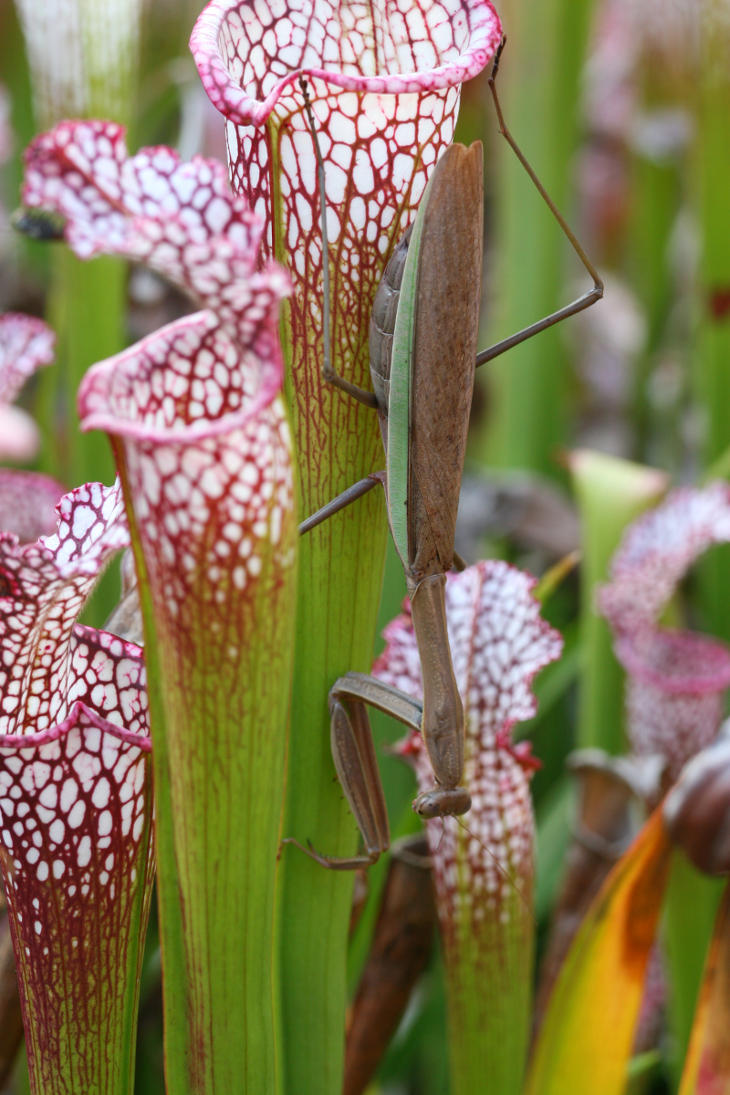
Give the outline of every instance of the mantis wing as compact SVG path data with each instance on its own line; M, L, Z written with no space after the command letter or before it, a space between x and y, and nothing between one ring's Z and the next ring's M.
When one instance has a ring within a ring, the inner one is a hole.
M409 451L411 382L417 297L419 247L427 203L433 180L439 169L438 165L421 201L413 227L402 276L392 343L387 414L386 473L387 490L386 495L389 522L393 541L406 573L409 569L408 526Z
M454 532L473 386L480 300L483 233L482 144L476 143L469 147L451 145L436 166L419 208L406 261L393 340L388 421L388 507L393 538L407 572L416 582L426 575L448 570L452 564Z

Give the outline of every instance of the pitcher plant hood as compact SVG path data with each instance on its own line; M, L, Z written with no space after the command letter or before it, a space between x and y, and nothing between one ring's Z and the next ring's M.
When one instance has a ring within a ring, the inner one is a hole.
M127 1081L134 1061L131 1033L137 1002L136 980L151 888L151 786L147 774L149 750L144 666L140 649L109 634L76 624L76 618L107 560L128 541L120 489L88 483L59 502L57 533L23 546L11 534L0 534L0 812L2 847L0 854L17 964L33 1093L75 1090L113 1090Z

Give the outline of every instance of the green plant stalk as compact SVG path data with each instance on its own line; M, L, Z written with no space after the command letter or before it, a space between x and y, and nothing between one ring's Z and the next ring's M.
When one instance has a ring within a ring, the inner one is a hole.
M624 672L613 654L611 633L607 623L596 611L595 599L598 586L607 580L609 563L626 526L647 508L658 502L668 485L667 477L657 470L588 450L579 450L571 454L569 461L573 487L582 522L581 609L580 627L583 658L576 739L576 748L596 747L614 755L625 751L623 700Z
M104 256L89 264L78 259L62 245L54 246L51 258L51 279L47 301L46 315L57 336L55 364L39 376L39 408L44 440L41 462L42 470L59 478L70 487L88 481L97 480L108 483L113 480L114 468L106 437L97 431L85 434L80 431L78 414L75 405L75 394L86 371L92 364L117 352L123 346L126 303L126 264L120 260Z
M46 304L46 318L56 333L55 363L39 375L37 399L38 418L42 428L43 446L40 459L42 469L70 487L89 481L113 482L115 472L107 440L101 432L81 433L75 396L86 370L94 363L118 352L124 344L127 266L121 259L101 256L92 263L81 261L63 245L53 245L50 257L50 281ZM100 628L118 600L119 582L115 567L103 575L84 610L83 622Z
M675 159L650 159L636 152L633 162L634 215L630 227L632 284L639 294L647 326L644 344L634 372L631 403L636 433L635 458L640 461L652 461L660 466L674 468L679 458L677 439L672 430L671 442L667 444L667 429L652 421L653 413L648 396L650 375L658 352L667 333L667 322L670 318L672 301L669 272L668 242L680 202L679 172ZM656 452L656 441L662 441L662 451Z
M375 413L323 380L325 336L334 371L355 385L369 389L367 340L370 314L379 278L404 225L412 218L431 165L451 138L458 96L424 73L423 90L400 97L402 87L385 72L371 99L369 79L348 69L346 88L305 65L318 54L309 50L303 60L305 80L259 100L277 57L276 34L261 31L256 16L221 31L220 10L211 5L199 19L190 42L210 99L229 120L228 139L233 187L245 192L253 206L266 208L268 242L274 257L290 270L294 290L282 313L280 331L286 367L285 389L297 452L299 512L305 519L359 479L384 466ZM382 499L376 491L303 536L300 555L288 792L283 835L332 855L353 856L357 830L336 780L329 747L328 691L345 670L369 670L382 575L386 530ZM346 980L346 946L352 878L326 871L293 847L285 847L282 857L279 917L282 1014L286 1033L284 1088L305 1094L333 1095L341 1089ZM350 31L349 15L342 29L334 13L324 31L325 69L339 50L328 45ZM338 134L358 132L358 150L340 166ZM329 267L331 298L329 331L323 315L323 256ZM323 183L330 231L331 247L323 246L319 177ZM246 62L244 70L230 65L229 30ZM362 63L362 72L381 71L382 54L376 52ZM400 137L406 115L416 124L401 153ZM463 71L473 73L487 58L477 49ZM381 172L376 158L384 152L395 168ZM318 133L324 162L319 175L314 135ZM484 11L495 42L499 31L489 11ZM362 26L381 16L367 9ZM432 114L436 125L420 125L420 117ZM374 29L372 40L381 51L381 30ZM461 69L455 64L453 81L456 86ZM424 148L412 143L423 133ZM262 37L260 49L250 35ZM290 16L282 9L282 27Z
M494 916L481 928L479 941L469 945L469 933L456 927L459 936L457 961L449 960L449 940L444 938L444 960L448 1002L451 1095L473 1095L474 1091L483 1090L486 1078L490 1089L503 1095L520 1095L529 1038L532 997L532 968L534 944L534 927L530 894L525 892L525 879L521 877L519 882L522 898L512 885L505 895L500 917ZM489 1073L485 1078L485 1062Z
M211 635L201 608L191 610L184 637L175 628L175 615L166 616L147 584L149 553L130 507L129 514L145 627L155 786L159 912L164 978L166 1089L169 1095L210 1095L222 1091L281 1091L279 1018L275 976L275 889L285 771L293 619L286 606L294 599L294 568L283 571L273 548L256 547L261 566L253 596L241 611L247 622L244 632L237 612L228 641L233 644L244 633L246 645L229 665L210 666ZM118 464L128 498L129 488L121 455ZM284 544L292 547L293 526L284 532Z
M302 537L300 548L288 788L283 835L305 842L309 839L317 850L332 855L352 855L356 847L356 827L337 781L330 752L328 694L333 682L347 670L369 671L382 577L387 527L382 496L376 490ZM285 1090L314 1095L339 1092L343 1068L347 935L353 879L349 872L327 871L291 846L282 854L279 920L282 1017L285 1034ZM375 414L339 391L323 386L304 414L298 411L290 380L288 395L299 454L299 505L302 516L311 513L367 473L383 465ZM367 346L362 335L354 362L334 358L334 367L356 383L367 384ZM287 341L286 317L282 326L287 378L292 376L292 351ZM314 452L331 452L331 461L314 460Z
M22 34L15 5L5 4L0 11L0 69L4 86L9 90L9 111L7 121L19 149L25 147L32 137L34 132L30 79ZM0 180L2 184L2 197L7 209L13 209L22 179L22 168L19 156L13 156L5 161L0 168ZM23 257L32 263L37 261L38 250L30 246ZM22 238L15 240L15 247L22 248Z
M698 321L695 364L698 391L706 421L704 460L706 466L716 460L730 445L727 410L730 403L730 306L730 252L727 246L727 196L730 189L730 168L727 151L730 140L730 80L727 69L728 36L718 15L713 25L711 14L712 4L705 2L703 8L703 52L699 69L694 152L695 204L700 228L701 248L699 279ZM701 608L706 629L726 640L730 639L730 622L724 609L730 596L730 548L715 549L698 567Z
M433 164L452 138L460 83L480 71L498 45L501 26L490 5L479 5L466 23L458 7L450 14L430 5L408 12L408 77L403 81L404 13L375 4L356 11L346 4L334 7L314 38L302 41L299 20L283 4L274 14L247 10L235 25L229 17L235 6L208 5L195 27L190 42L205 87L213 103L229 121L227 137L233 187L246 192L253 206L266 209L268 247L292 275L293 293L281 317L286 386L298 464L298 502L304 519L363 477L384 466L375 414L325 382L322 373L326 348L334 371L350 383L369 390L367 335L376 287L398 238L413 216ZM336 782L329 746L328 692L342 671L369 669L382 575L386 529L381 498L374 492L306 535L301 549L288 795L284 836L311 843L322 853L353 855L357 831ZM279 923L286 1090L333 1095L341 1090L347 928L352 879L329 874L292 847L284 849ZM266 92L281 63L281 40L290 35L300 53L301 77L295 86L296 69ZM356 64L338 65L343 39L360 52ZM331 304L325 317L324 284L329 284ZM330 247L321 224L329 224Z
M304 535L300 547L289 771L283 834L331 856L353 856L357 846L357 829L336 777L330 749L329 691L336 679L349 670L369 671L382 581L387 525L381 491L374 491ZM306 1095L338 1095L342 1083L347 975L347 945L353 878L348 872L328 871L291 846L282 853L279 917L281 1010L284 1040L284 1088ZM295 278L294 295L283 305L280 329L285 361L285 388L298 458L298 507L303 517L313 513L357 480L385 465L375 412L323 380L323 328L319 290L321 271L314 263L307 278ZM329 255L332 301L330 346L334 371L362 388L371 388L367 339L372 302L389 247L379 248L360 232L357 246L342 258L334 246ZM282 191L282 173L272 151L272 210L275 256L284 266L291 263L287 245L298 213ZM278 150L282 121L269 117L269 149ZM393 196L403 210L413 203L408 191ZM390 229L392 247L398 234L396 217ZM319 226L311 232L315 249L320 243ZM419 153L412 158L414 175L421 167ZM347 224L347 205L340 217Z
M570 166L576 139L580 75L593 4L559 0L529 5L512 0L499 8L509 40L500 69L499 86L507 124L558 207L565 214L568 205ZM534 470L555 478L555 450L565 442L565 420L568 390L563 333L553 327L491 362L484 371L494 409L485 423L484 435L479 445L486 461L499 467ZM479 340L484 346L523 327L568 302L566 280L555 275L564 268L567 243L543 201L539 198L518 161L506 147L498 148L499 162L496 264L487 281L494 287L495 303L487 337Z
M38 410L45 443L41 458L41 469L61 479L69 487L93 480L111 481L113 467L105 439L99 434L85 435L80 432L73 397L86 370L95 362L112 355L124 346L126 302L126 263L106 257L89 266L58 247L51 258L46 315L57 336L55 367L43 371L38 382ZM18 5L25 30L37 130L47 129L66 117L109 118L128 126L133 122L136 97L140 4L134 0L122 5L116 0L72 0L54 12L52 2L42 11L24 0ZM75 60L58 64L57 54L65 33L75 43Z
M669 1024L672 1034L670 1059L675 1085L679 1083L689 1041L697 998L703 974L705 961L719 905L726 883L725 879L711 878L698 872L680 851L674 852L664 908L662 937L667 965L668 997L667 1005Z

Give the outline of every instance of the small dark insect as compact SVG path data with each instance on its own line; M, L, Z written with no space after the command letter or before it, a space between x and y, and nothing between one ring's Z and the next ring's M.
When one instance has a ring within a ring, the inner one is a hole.
M64 237L66 221L61 215L39 209L19 207L11 216L11 224L14 229L32 240L44 242L61 241Z

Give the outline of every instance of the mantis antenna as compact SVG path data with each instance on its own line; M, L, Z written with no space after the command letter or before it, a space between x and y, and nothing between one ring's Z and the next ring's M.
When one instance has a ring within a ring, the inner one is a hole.
M325 172L323 159L319 142L306 79L302 74L299 78L299 84L303 94L306 114L313 140L317 165L317 173L320 204L320 212L322 243L323 310L323 355L325 363L325 369L331 369L330 346L330 305L329 252L326 217L325 184Z
M298 81L304 98L304 107L313 141L317 167L317 174L320 205L320 215L322 242L322 287L323 309L323 361L322 372L326 381L334 385L368 406L377 407L377 402L374 394L366 392L338 375L332 367L331 358L330 284L329 269L329 247L327 231L326 214L325 170L306 78L301 74Z
M461 817L455 815L451 815L458 824L472 839L476 840L480 847L487 853L494 863L497 870L515 891L533 923L537 924L533 909L522 891L515 878L499 859L493 851L477 837L475 833L468 827ZM446 818L442 819L445 826Z

